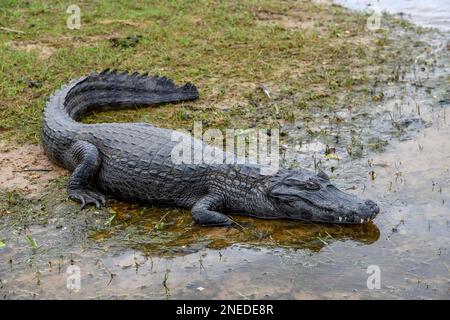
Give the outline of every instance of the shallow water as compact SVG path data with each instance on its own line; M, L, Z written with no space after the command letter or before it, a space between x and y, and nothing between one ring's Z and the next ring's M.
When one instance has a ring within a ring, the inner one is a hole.
M60 272L58 259L52 259L52 266L41 265L38 275L33 267L27 270L15 265L11 266L11 271L2 270L3 291L14 297L87 298L115 297L130 298L292 298L299 299L332 298L354 299L363 298L448 298L450 286L450 192L450 139L441 139L450 136L450 128L444 108L435 125L422 131L413 139L393 144L387 151L373 156L371 166L367 165L367 170L373 169L377 175L374 181L368 178L364 181L365 189L358 192L381 202L382 214L370 225L344 227L310 225L292 222L271 222L240 218L240 223L249 222L248 230L260 233L260 238L250 234L241 235L240 231L215 228L206 230L199 227L188 228L187 234L175 238L186 245L171 253L156 253L152 245L138 245L135 249L113 250L113 248L94 250L92 245L83 252L83 248L74 247L71 254L65 251ZM70 263L69 256L82 271L82 289L77 294L66 289L66 269ZM50 227L33 227L33 238L50 248L63 238L60 233L53 235ZM381 289L369 290L366 285L369 265L378 265L381 271ZM26 248L18 246L8 250L8 256L20 255ZM168 277L165 289L162 283L166 273ZM153 214L149 221L155 221Z
M450 295L450 93L448 89L448 52L441 50L446 36L427 34L431 53L417 60L417 65L398 83L385 83L376 89L383 92L383 99L356 111L348 108L312 111L314 115L307 126L301 119L295 125L286 125L288 149L284 161L287 166L299 165L313 169L319 163L339 186L363 197L374 199L380 204L381 213L372 223L356 226L319 225L290 221L265 221L241 217L234 217L245 229L202 228L193 224L188 211L148 208L116 202L106 211L91 210L80 216L76 204L57 199L47 205L50 217L45 223L24 228L18 223L8 229L0 228L0 239L7 239L7 247L0 250L0 296L7 298L169 298L229 299L283 298L306 299L329 298L345 299L378 298L448 299ZM76 291L66 289L70 275L65 272L70 265L79 266L81 273L81 289ZM374 265L380 268L381 289L368 289L368 267ZM38 248L31 248L24 238L24 231L38 243ZM338 158L325 158L327 144ZM322 134L306 135L307 130Z
M335 2L352 9L359 10L364 10L377 8L381 11L386 11L393 14L399 14L419 25L426 27L436 28L445 31L450 31L450 2L446 0L428 0L426 1L416 0L337 0Z

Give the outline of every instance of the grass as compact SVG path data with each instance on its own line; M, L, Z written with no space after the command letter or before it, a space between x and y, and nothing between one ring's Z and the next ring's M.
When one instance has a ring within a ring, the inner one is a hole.
M338 6L322 6L310 2L248 1L137 1L130 3L125 1L81 3L81 30L71 30L66 27L68 1L50 2L3 0L0 9L0 27L21 31L21 33L0 30L0 136L4 139L20 143L29 142L38 143L40 138L41 114L47 97L65 82L97 70L111 68L165 75L179 83L190 81L196 84L202 94L199 101L180 105L95 114L87 118L85 122L145 121L172 128L190 128L194 120L203 120L205 127L235 127L276 126L285 121L291 121L306 108L335 105L342 93L368 92L368 87L379 69L392 68L400 62L399 45L391 42L387 28L374 33L366 30L366 15L356 14ZM130 36L141 36L135 46L113 46ZM270 100L258 87L263 83L271 92Z

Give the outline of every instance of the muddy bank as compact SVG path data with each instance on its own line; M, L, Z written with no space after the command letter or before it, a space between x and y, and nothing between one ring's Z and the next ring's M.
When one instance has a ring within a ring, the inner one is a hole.
M19 192L27 198L32 198L41 195L44 190L49 187L52 181L68 175L65 170L52 164L44 154L40 146L28 144L20 147L10 144L0 144L0 189Z

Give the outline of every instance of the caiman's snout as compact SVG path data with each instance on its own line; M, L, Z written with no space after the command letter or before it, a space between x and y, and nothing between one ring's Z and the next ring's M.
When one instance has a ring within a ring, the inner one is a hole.
M358 204L349 205L341 204L336 207L334 212L333 212L326 218L323 216L321 217L327 219L330 223L349 224L361 224L366 223L374 219L380 211L379 207L374 201L370 200L360 200ZM352 197L349 199L355 199L356 202L357 197Z
M374 201L370 200L366 200L364 203L364 207L362 210L363 214L365 214L369 216L371 216L371 218L374 218L380 211L379 207L378 206Z
M338 224L361 224L366 223L374 219L381 210L374 201L361 199L354 195L342 191L333 185L327 175L320 171L317 175L312 172L298 169L299 170L285 172L285 176L281 176L281 181L275 181L275 185L270 190L270 195L273 200L277 210L288 218L316 222Z
M349 205L342 204L336 207L335 212L330 214L327 220L332 223L351 224L362 224L370 221L374 219L380 211L379 207L374 201L370 200L364 200L359 202L359 204ZM355 197L351 197L351 199L358 199Z
M358 209L356 213L355 211L356 218L351 222L356 223L362 223L367 222L375 218L376 216L380 211L379 207L378 206L374 201L370 200L365 200L364 202L360 204Z

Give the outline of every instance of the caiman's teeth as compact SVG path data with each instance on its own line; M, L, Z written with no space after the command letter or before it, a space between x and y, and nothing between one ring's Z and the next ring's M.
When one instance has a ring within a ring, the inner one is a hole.
M339 222L343 221L342 220L342 218L343 217L339 216Z

